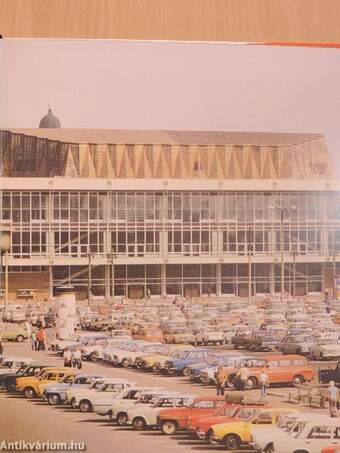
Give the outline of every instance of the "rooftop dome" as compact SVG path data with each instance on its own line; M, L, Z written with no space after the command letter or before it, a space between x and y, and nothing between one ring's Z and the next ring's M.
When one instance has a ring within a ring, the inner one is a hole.
M61 128L61 125L59 119L52 113L52 109L49 107L47 115L44 116L41 120L39 124L39 128Z

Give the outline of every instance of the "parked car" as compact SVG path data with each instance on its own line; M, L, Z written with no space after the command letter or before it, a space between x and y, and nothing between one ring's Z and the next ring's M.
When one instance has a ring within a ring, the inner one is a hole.
M295 355L270 355L259 358L246 360L246 362L249 368L249 377L246 384L246 389L252 389L259 386L259 377L265 367L268 376L270 384L290 385L297 386L314 379L315 374L314 370L303 356ZM229 372L228 383L233 385L235 382L237 370Z
M60 367L52 367L50 368L43 368L41 372L35 376L19 377L16 380L16 390L23 393L26 398L30 399L36 397L38 393L38 386L45 383L48 384L54 381L60 381L64 378L65 374L69 374L70 368Z
M321 384L325 384L330 382L332 379L338 386L340 383L340 362L339 360L335 366L336 367L323 368L319 370L319 381Z
M185 327L178 327L171 329L167 332L164 335L164 341L169 344L194 344L195 342L195 337L191 329L189 329Z
M60 383L55 384L51 384L47 387L45 389L42 396L49 404L53 406L63 404L66 400L66 393L69 388L76 389L84 389L89 387L89 385L93 383L95 379L102 377L96 374L75 374L73 379L70 379L70 376L66 376Z
M286 416L293 412L297 411L289 408L263 408L258 410L254 416L248 420L217 424L212 426L212 440L224 446L226 450L231 450L238 449L242 446L251 442L252 438L251 432L253 426L259 427L260 426L266 429L271 426L276 426L281 416ZM289 453L286 449L284 453Z
M136 386L127 389L118 395L111 401L103 401L93 405L93 411L100 415L105 415L109 416L110 421L115 422L119 425L122 426L126 425L128 421L127 412L129 408L133 408L138 404L146 404L150 406L161 396L164 395L164 389L153 388L149 389Z
M164 340L163 333L161 329L153 328L143 328L137 333L132 336L136 340L142 340L150 342L163 342Z
M242 347L244 348L248 346L249 342L251 339L253 332L252 330L247 327L246 328L237 330L235 334L231 339L231 343L232 343L234 349L239 349L237 348Z
M308 355L310 351L314 344L314 340L311 336L303 335L289 335L284 338L278 345L278 350L284 354L297 354Z
M113 400L114 396L115 396L126 388L128 388L136 384L125 379L107 378L103 384L95 391L85 389L85 390L75 394L75 400L72 406L79 408L81 412L91 412L93 409L93 405L100 403L100 402L109 398Z
M304 423L298 432L293 435L289 433L284 433L280 436L279 441L273 438L272 446L274 452L281 453L299 453L303 451L303 453L319 453L320 451L326 444L331 442L338 443L340 435L340 420L336 418L334 419L323 419L319 421L313 421Z
M174 435L179 430L185 430L187 427L187 423L190 416L207 416L216 411L216 409L225 404L224 396L203 396L195 399L189 407L185 407L165 409L160 412L157 419L157 426L160 427L163 434L170 435Z
M8 373L0 375L0 388L4 388L8 391L14 391L16 386L16 379L20 377L25 377L34 376L40 373L41 370L47 366L37 362L31 362L28 364L24 364L14 373Z
M178 358L174 358L170 360L167 360L161 370L162 374L170 374L183 375L183 371L185 367L193 363L202 361L202 360L206 359L211 351L208 349L192 349L194 350L183 351L180 353Z
M258 352L275 350L279 344L279 338L272 333L264 330L253 333L248 343L245 347L251 351L256 351Z
M15 375L22 366L27 366L34 360L31 358L24 357L6 356L3 360L0 366L0 377L3 376L5 377L9 375Z
M18 327L14 325L2 324L0 326L0 336L2 341L10 341L23 342L24 340L29 338L29 332L25 329L22 327Z
M338 339L322 338L321 336L316 342L310 349L310 354L313 359L320 360L333 360L340 357L340 344L338 343Z
M214 344L223 344L225 341L224 333L223 333L222 329L216 326L206 326L208 327L203 327L198 330L195 334L195 344L197 345L201 344L204 345L208 345L209 343Z
M183 394L176 392L164 392L163 396L160 396L152 406L141 405L137 405L133 408L129 409L127 414L128 418L128 422L130 422L135 430L144 430L148 428L155 427L158 425L157 418L161 410L170 407L182 407L191 405L195 398L195 396L191 394Z
M264 404L263 402L255 403L250 402L246 403L238 402L240 403L232 404L226 403L212 414L206 417L200 417L199 419L189 420L189 429L198 439L207 441L210 444L214 443L212 439L213 433L212 427L217 424L226 423L231 423L237 421L245 421L256 415L259 410Z

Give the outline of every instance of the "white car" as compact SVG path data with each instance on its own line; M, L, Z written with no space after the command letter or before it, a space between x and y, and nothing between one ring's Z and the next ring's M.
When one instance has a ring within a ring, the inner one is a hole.
M125 379L117 379L114 378L110 379L106 379L105 381L97 390L93 391L91 389L80 392L75 394L73 407L78 407L81 412L91 412L94 404L98 404L102 401L106 401L109 399L113 400L116 395L121 392L126 388L128 388L136 384Z
M114 354L113 361L113 365L120 365L126 367L133 366L137 357L140 357L149 353L149 354L156 350L157 346L162 343L151 343L143 341L135 341L129 345L125 350L119 350Z
M274 439L269 446L267 446L265 451L280 453L320 453L321 449L327 445L335 444L339 444L340 438L340 419L323 418L321 415L320 420L311 421L307 421L304 423L300 423L298 430L284 433L280 435L279 439Z
M200 344L207 345L210 343L216 344L218 343L222 344L225 340L224 334L221 328L220 328L216 326L208 326L200 329L198 331L195 335L195 344Z
M98 378L94 378L90 385L85 389L82 388L70 388L66 391L66 395L65 404L69 404L74 408L76 408L76 396L81 393L84 393L85 390L88 391L97 391L109 378L105 377L102 377Z
M135 430L145 430L145 429L157 426L157 418L160 411L167 408L184 407L188 407L194 400L197 396L190 394L181 394L177 392L166 392L156 400L152 406L136 404L135 406L127 411L127 422L132 425Z
M252 440L251 445L256 449L264 452L273 451L273 441L279 442L282 437L283 441L286 437L287 433L293 436L300 432L301 428L308 422L318 422L329 421L330 419L328 414L302 413L294 413L287 416L275 426L269 426L265 430L261 427L259 428L254 425L252 426L251 433Z
M338 343L338 339L330 338L321 338L316 341L315 345L310 348L310 355L315 359L324 360L322 359L328 360L335 359L340 357L340 344Z
M87 338L98 336L98 332L88 332L84 333L76 333L71 336L68 340L62 340L55 338L55 339L51 341L51 349L55 351L62 351L67 347L73 346L76 345L80 345L81 339L89 337Z
M111 421L115 421L121 426L127 424L127 409L134 406L136 404L153 404L158 396L164 393L164 389L145 388L136 386L137 387L132 387L119 394L114 399L99 402L93 405L93 411L102 416L109 416Z
M6 356L2 361L0 367L0 375L7 374L15 374L23 365L27 365L34 361L33 360L32 358L22 357L14 357Z

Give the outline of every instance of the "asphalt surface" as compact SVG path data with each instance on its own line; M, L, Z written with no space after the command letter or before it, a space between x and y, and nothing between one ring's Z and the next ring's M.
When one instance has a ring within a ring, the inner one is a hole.
M13 441L23 440L28 441L73 442L80 442L85 443L87 452L110 453L115 450L128 453L189 452L198 452L225 451L222 446L208 446L182 433L174 436L165 436L157 431L136 432L130 427L116 427L105 418L92 413L87 414L81 413L66 406L53 407L40 400L28 400L20 395L10 395L3 391L0 395L0 440ZM216 390L212 387L189 383L188 378L161 376L130 369L116 368L98 363L84 362L82 370L91 372L101 370L106 376L128 379L142 385L161 387L165 389L188 392L200 395L214 394ZM5 354L29 357L51 364L62 365L62 359L49 351L31 351L29 343L5 343ZM268 398L271 405L278 406L286 405L282 397L290 388L271 389L271 394ZM304 410L325 413L325 410L304 408ZM253 390L247 394L259 395L260 390ZM319 362L313 365L318 369ZM321 366L328 366L324 362ZM243 453L249 450L243 449Z

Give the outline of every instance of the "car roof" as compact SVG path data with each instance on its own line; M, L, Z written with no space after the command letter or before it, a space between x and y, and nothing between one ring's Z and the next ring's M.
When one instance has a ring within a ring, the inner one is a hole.
M107 378L103 377L104 381L105 384L110 383L128 383L132 385L137 384L134 382L132 382L127 379L121 378Z

